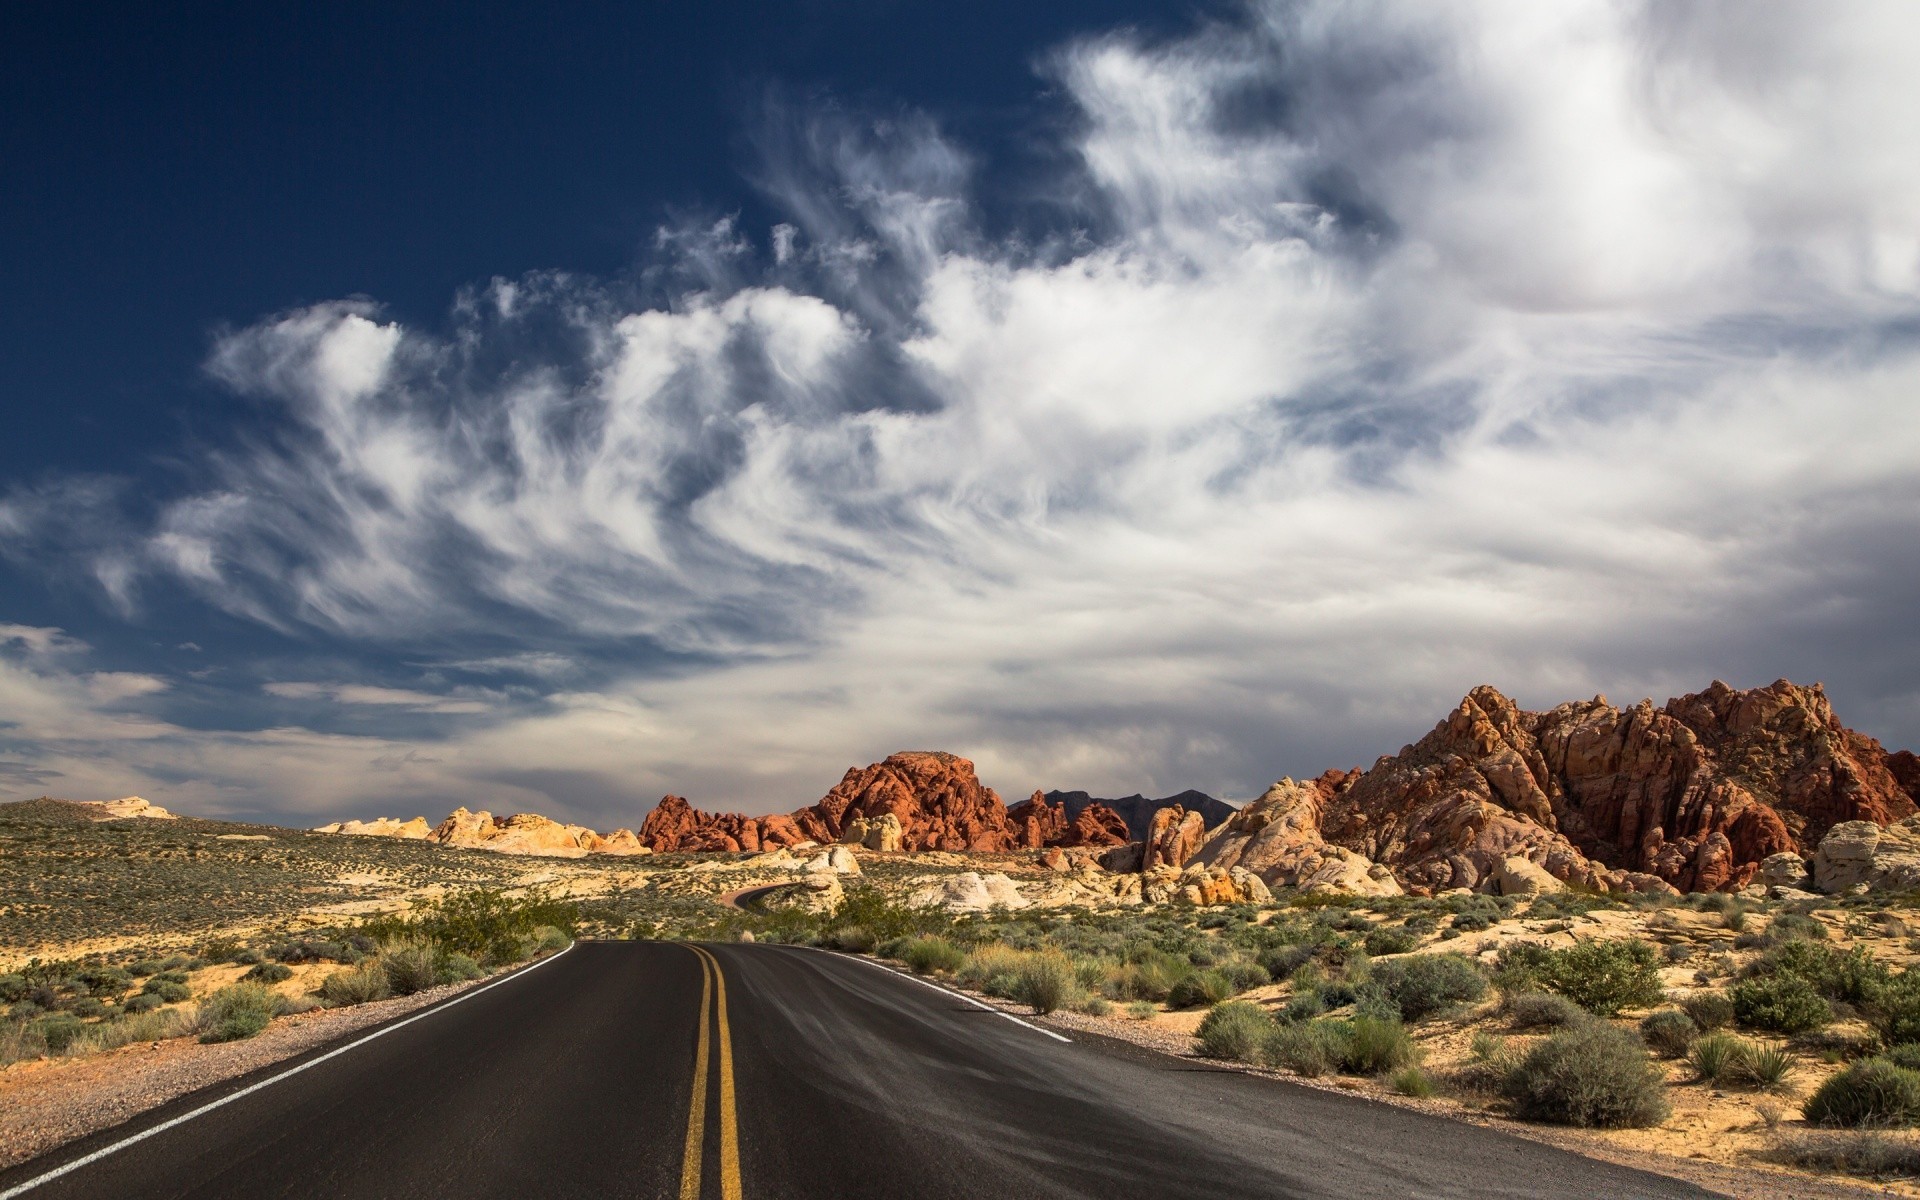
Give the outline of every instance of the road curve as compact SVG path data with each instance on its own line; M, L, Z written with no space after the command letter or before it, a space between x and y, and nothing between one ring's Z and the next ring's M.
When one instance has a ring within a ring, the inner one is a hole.
M928 1198L1123 1197L1695 1197L1709 1194L1672 1179L1599 1162L1482 1128L1074 1034L1070 1043L868 962L787 946L585 942L566 955L269 1085L17 1194L40 1200L87 1198L434 1197ZM162 1108L0 1175L0 1197L70 1163L285 1070L287 1063Z

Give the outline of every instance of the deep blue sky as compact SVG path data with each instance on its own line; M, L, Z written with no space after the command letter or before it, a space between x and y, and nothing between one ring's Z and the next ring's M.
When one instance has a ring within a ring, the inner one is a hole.
M127 471L142 452L174 450L183 429L200 436L246 411L199 374L211 330L305 303L368 294L409 322L437 321L458 287L547 268L611 277L635 266L655 228L670 212L738 212L753 227L772 223L740 173L751 153L743 144L767 89L929 109L1008 173L1050 105L1032 60L1075 32L1185 26L1195 6L1140 3L711 2L652 2L541 5L427 4L17 5L0 20L0 265L0 339L7 435L0 443L0 471L13 478L51 471Z

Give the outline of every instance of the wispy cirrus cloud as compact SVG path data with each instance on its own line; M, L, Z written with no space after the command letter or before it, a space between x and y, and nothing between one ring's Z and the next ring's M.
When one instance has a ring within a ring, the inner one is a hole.
M491 283L458 297L445 328L408 327L359 299L289 311L222 336L209 370L277 415L271 433L206 457L198 486L60 544L123 607L150 587L185 587L209 607L304 638L442 665L344 683L268 683L276 699L470 717L437 730L413 785L448 793L478 781L588 816L671 789L768 810L812 798L846 765L913 743L973 752L1000 785L1253 792L1271 775L1363 761L1415 734L1468 685L1491 680L1537 703L1605 690L1665 695L1719 676L1827 678L1848 716L1894 740L1920 740L1908 603L1920 476L1920 159L1920 23L1905 6L1729 5L1274 3L1167 42L1109 33L1057 48L1043 66L1070 111L1061 177L1021 183L1049 218L1005 236L982 216L994 169L924 114L872 116L776 97L757 132L757 185L788 214L772 231L707 220L662 232L651 278L672 300L649 306L613 285L553 273ZM76 506L57 483L0 502L11 553L43 555ZM460 693L457 675L511 675L536 699L494 704ZM233 780L289 772L228 742Z

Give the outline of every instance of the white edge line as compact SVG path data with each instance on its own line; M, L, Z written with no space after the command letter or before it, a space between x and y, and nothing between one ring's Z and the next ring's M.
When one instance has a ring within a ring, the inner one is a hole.
M574 942L561 952L408 1017L383 1026L347 1044L133 1135L37 1176L0 1193L0 1200L11 1200L37 1187L140 1142L293 1076L403 1027L441 1012L562 957L575 946Z
M897 970L876 961L854 955L841 953L834 956L865 964L899 978L920 984L966 1002L1028 1029L1067 1044L1071 1044L1071 1039L1054 1031L1033 1024L996 1007L913 974ZM823 953L835 953L816 947L795 947L814 950ZM7 1200L6 1195L0 1195L0 1200Z

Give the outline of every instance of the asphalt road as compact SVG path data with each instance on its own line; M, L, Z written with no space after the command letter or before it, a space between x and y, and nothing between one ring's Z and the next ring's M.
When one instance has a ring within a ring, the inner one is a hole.
M47 1181L22 1194L41 1200L77 1198L450 1197L986 1198L1063 1197L1667 1197L1707 1195L1692 1186L1411 1111L1150 1053L1119 1042L1073 1034L1070 1043L868 962L780 946L586 942L543 964ZM285 1070L284 1064L173 1104L0 1175L0 1194Z

